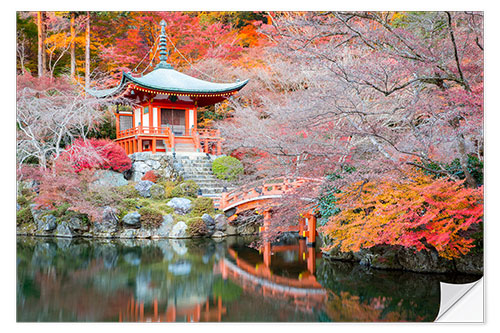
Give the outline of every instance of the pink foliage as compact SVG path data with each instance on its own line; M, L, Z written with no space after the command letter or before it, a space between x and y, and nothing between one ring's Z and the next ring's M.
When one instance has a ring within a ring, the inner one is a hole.
M119 145L108 139L90 139L86 140L78 139L61 155L62 160L67 160L71 162L76 172L79 172L85 169L109 169L120 172L123 172L131 168L131 161L124 150Z

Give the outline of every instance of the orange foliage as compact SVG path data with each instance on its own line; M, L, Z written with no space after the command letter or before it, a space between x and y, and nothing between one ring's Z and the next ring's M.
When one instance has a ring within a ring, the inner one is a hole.
M362 248L368 248L381 244L415 247L418 251L434 247L441 256L448 259L459 257L469 252L473 245L474 240L470 237L472 226L483 221L483 198L482 187L474 189L463 187L463 181L453 182L443 178L437 179L421 174L415 174L404 182L384 181L376 183L372 182L365 184L359 192L359 186L351 188L349 192L338 194L338 202L340 206L350 206L330 219L323 229L333 240L333 246L339 246L342 251L358 251Z

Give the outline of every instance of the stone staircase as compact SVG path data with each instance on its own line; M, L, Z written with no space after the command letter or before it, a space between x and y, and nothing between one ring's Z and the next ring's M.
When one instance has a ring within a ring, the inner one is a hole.
M213 174L211 168L213 160L218 156L210 155L208 157L203 153L196 153L176 152L176 159L182 166L181 171L185 180L193 180L199 185L202 192L202 196L212 198L217 208L224 186ZM233 188L226 188L229 191Z

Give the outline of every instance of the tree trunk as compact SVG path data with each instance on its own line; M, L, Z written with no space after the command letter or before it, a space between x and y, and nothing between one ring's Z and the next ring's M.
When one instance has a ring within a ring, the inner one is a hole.
M75 77L76 62L75 53L75 40L76 36L75 27L75 13L71 11L70 26L71 39L70 56L71 56L70 73L71 78L74 79Z
M42 61L43 75L46 75L48 71L47 68L47 63L48 63L47 59L47 55L45 43L46 38L47 34L47 25L46 27L47 16L46 12L41 12L42 14L41 27L42 25Z
M85 37L86 41L85 52L85 88L89 90L90 84L90 12L87 12L86 29Z
M464 135L460 133L458 136L458 143L459 159L460 165L465 177L465 183L467 187L472 188L476 188L478 185L476 181L468 169L468 155L466 151L466 147ZM459 130L458 129L460 125L458 116L457 118L453 119L450 123L455 130Z
M37 15L38 39L38 76L41 77L44 75L43 55L44 51L44 37L42 19L42 12L38 10Z

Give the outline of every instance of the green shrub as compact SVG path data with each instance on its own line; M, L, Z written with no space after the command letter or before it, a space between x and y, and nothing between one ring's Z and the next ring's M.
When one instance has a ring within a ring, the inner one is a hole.
M161 200L165 199L165 188L163 185L157 184L155 184L151 186L150 191L151 197L156 200Z
M193 206L191 214L195 216L201 216L206 213L207 214L212 215L215 213L213 201L211 198L205 197L198 197L192 202Z
M187 226L188 226L187 230L186 230L189 235L193 237L200 237L206 235L208 231L204 221L203 221L201 217L194 217L187 220Z
M165 190L165 195L164 193L165 198L172 198L172 191L175 187L176 185L174 182L170 181L162 181L157 183L157 184L163 186Z
M126 198L121 201L120 206L124 207L125 209L130 210L137 208L137 207L139 204L139 200L138 200L134 198Z
M165 204L166 205L161 205L159 208L161 211L167 214L173 214L174 212L174 208L169 206Z
M151 205L151 201L150 203L149 199L140 199L139 202L139 206L145 207L149 207Z
M31 223L34 223L34 220L31 211L30 207L25 207L16 212L16 224L19 225Z
M135 183L129 183L129 184L121 186L115 188L115 191L121 196L125 198L135 198L139 197L139 193L135 188Z
M142 226L148 229L152 229L157 228L162 224L163 220L163 216L161 212L155 209L148 207L144 207L138 210L139 214L141 215L140 220Z
M55 216L57 217L61 217L65 215L70 206L70 204L68 203L62 203L55 211Z
M30 201L29 200L26 196L22 195L21 195L17 197L17 205L18 203L21 207L29 205Z
M241 175L244 171L242 163L237 159L233 157L229 156L224 156L218 158L213 161L212 166L212 170L215 176L219 179L231 181L237 179L239 175Z
M196 197L198 193L199 186L192 180L187 180L174 187L171 192L171 197Z

